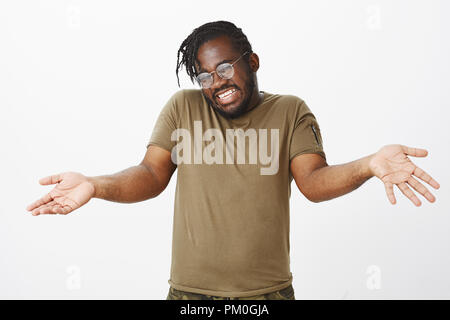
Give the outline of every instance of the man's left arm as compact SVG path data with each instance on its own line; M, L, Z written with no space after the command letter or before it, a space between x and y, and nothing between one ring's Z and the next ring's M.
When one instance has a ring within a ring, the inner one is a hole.
M422 203L411 189L412 188L431 202L435 202L435 198L427 188L415 178L420 179L436 189L441 186L428 174L411 161L408 156L421 157L426 157L428 153L425 149L412 148L397 144L384 146L376 153L348 163L337 165L328 165L323 157L317 154L302 154L292 159L290 166L292 174L300 191L311 201L318 202L329 200L346 194L356 189L373 176L379 178L384 184L388 199L392 204L396 203L393 186L397 186L405 196L409 198L418 207Z

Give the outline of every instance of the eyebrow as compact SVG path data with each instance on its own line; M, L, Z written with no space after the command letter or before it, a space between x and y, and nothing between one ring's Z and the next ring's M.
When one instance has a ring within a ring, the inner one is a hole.
M216 64L215 67L214 72L217 67L218 66L223 63L226 63L234 61L230 59L225 59L227 60L224 60ZM209 72L207 71L202 67L199 71L198 73Z

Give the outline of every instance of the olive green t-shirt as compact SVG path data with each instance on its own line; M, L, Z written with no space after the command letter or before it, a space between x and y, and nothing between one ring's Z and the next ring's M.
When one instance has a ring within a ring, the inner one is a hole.
M175 289L214 296L241 297L257 295L280 290L290 285L292 281L289 252L289 210L290 186L293 178L290 172L290 161L299 154L316 153L325 158L319 126L314 115L302 99L291 95L280 95L263 92L264 98L260 104L236 119L225 118L208 105L200 90L186 89L177 92L171 97L160 113L148 144L158 146L171 152L172 160L177 166L177 179L174 208L171 274L169 284Z

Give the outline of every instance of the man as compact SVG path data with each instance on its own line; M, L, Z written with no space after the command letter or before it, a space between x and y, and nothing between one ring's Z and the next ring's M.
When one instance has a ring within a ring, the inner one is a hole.
M259 90L256 75L260 61L241 29L227 21L217 21L200 26L183 42L179 50L176 73L184 66L192 81L196 80L202 90L180 90L172 96L160 114L141 163L113 175L86 177L79 173L67 172L40 179L42 185L58 184L51 192L26 208L34 214L67 214L87 203L93 197L112 201L128 203L142 201L155 197L165 189L174 171L178 169L174 212L172 264L168 299L294 299L289 261L289 210L290 186L293 179L304 196L314 202L329 200L351 192L373 176L383 181L388 200L395 205L394 184L418 207L421 203L411 187L432 203L436 199L414 175L438 190L439 184L426 173L411 162L408 156L426 157L428 151L399 145L386 145L373 154L345 164L331 166L327 164L318 122L304 101L294 96L273 94Z

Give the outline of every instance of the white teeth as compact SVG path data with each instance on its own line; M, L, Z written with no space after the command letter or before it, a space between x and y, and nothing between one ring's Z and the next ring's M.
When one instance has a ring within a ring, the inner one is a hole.
M231 89L223 93L218 95L220 99L222 99L235 92L237 90L235 89Z

